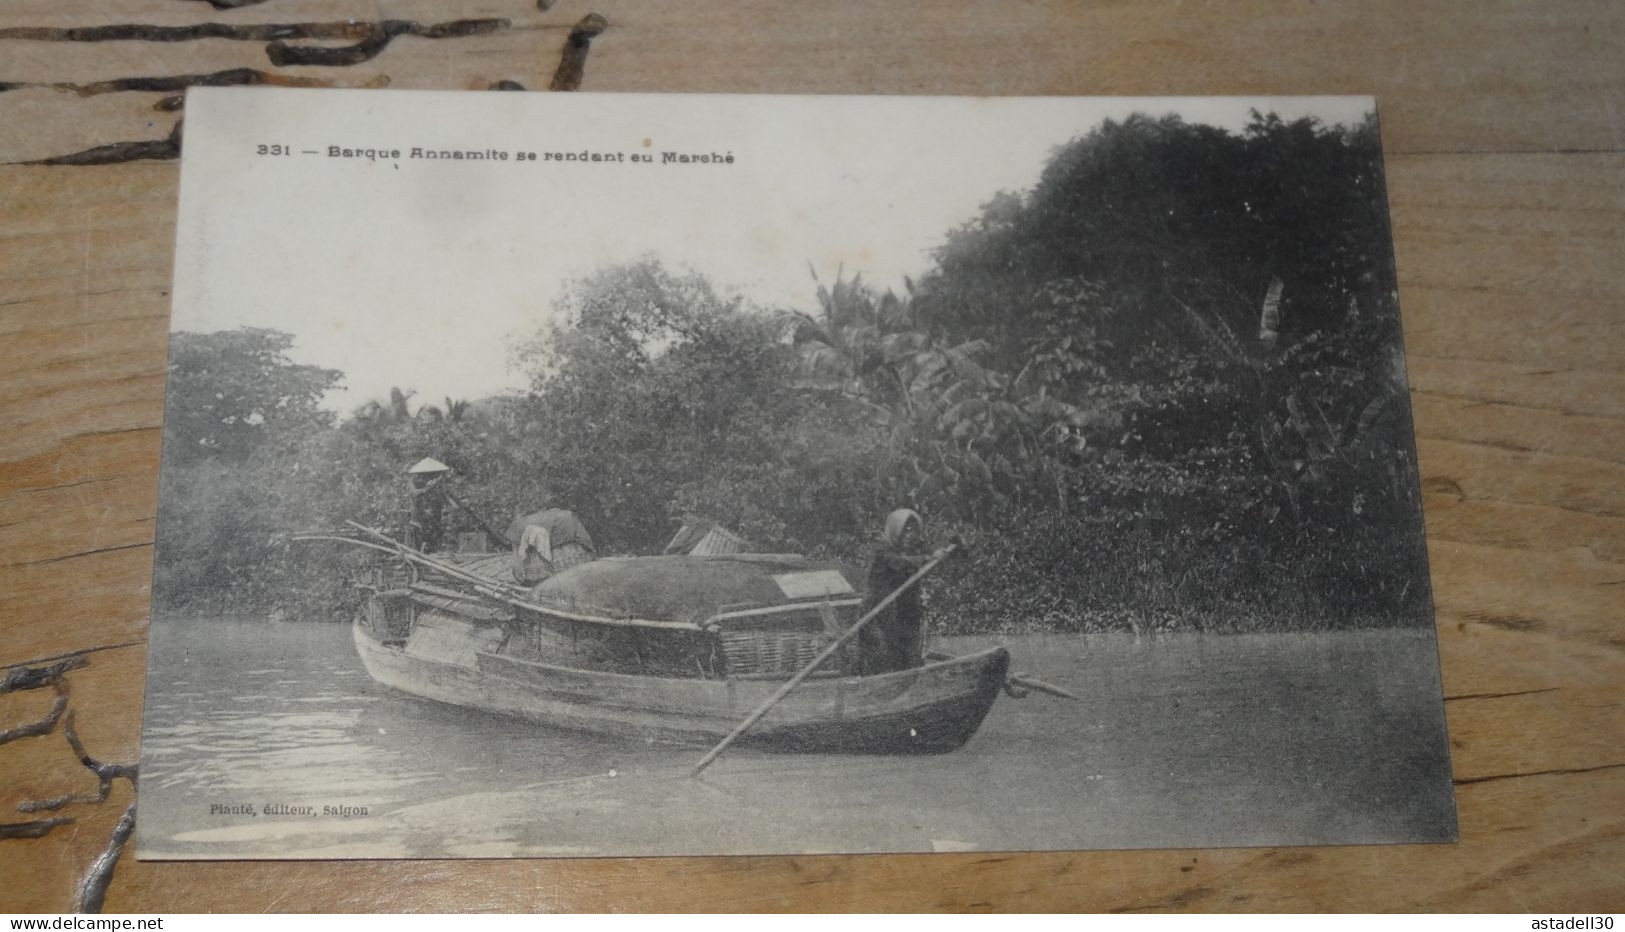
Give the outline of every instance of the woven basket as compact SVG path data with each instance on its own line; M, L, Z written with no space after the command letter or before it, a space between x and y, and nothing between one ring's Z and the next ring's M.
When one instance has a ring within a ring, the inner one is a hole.
M728 670L731 675L784 673L788 675L797 672L811 662L821 650L831 642L825 635L806 632L723 632L720 638Z

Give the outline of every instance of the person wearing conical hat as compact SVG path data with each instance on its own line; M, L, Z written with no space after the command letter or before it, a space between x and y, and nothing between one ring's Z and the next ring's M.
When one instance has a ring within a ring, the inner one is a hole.
M451 468L432 458L424 458L407 471L411 481L411 508L406 537L408 545L425 552L433 552L439 549L444 535L444 511L446 496L443 484L451 474Z
M426 457L408 469L408 474L414 476L422 475L427 476L435 476L450 473L452 468L435 459Z

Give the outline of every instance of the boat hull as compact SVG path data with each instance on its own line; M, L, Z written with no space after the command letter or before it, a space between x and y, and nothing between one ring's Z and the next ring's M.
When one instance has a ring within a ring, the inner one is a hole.
M553 726L635 739L705 745L716 743L781 686L782 680L670 678L579 670L482 652L454 661L416 656L401 647L380 643L362 623L353 627L356 650L369 675L382 684L423 698ZM961 746L975 733L1004 684L1010 658L1003 648L992 649L903 671L862 677L813 678L806 681L764 716L738 743L779 751L913 754L949 752Z

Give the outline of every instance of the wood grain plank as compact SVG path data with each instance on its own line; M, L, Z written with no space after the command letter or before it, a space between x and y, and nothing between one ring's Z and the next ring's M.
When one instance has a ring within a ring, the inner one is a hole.
M473 40L402 40L360 70L300 68L297 73L355 87L387 77L392 87L483 87L498 79L544 89L571 26L588 11L604 14L611 29L596 46L583 90L674 92L1174 95L1178 94L1377 94L1393 151L1619 151L1625 137L1611 94L1625 76L1618 11L1605 1L1483 5L1462 0L1423 6L1398 0L1350 6L1254 2L1196 5L1179 1L1086 5L1057 0L989 8L939 2L786 4L756 0L696 6L617 1L560 3L544 14L531 5L496 0L460 0L457 16L506 16L516 28ZM46 43L3 40L12 65L5 80L52 83L268 65L257 44L211 40L189 43ZM149 110L159 94L130 109L103 97L85 102L63 91L0 94L0 118L14 106L63 114L36 121L50 132L6 139L0 159L32 157L90 140L84 128L122 117L125 132L139 119L168 130ZM199 10L168 0L74 6L33 0L0 10L0 28L25 25L180 24L198 21ZM229 23L317 21L377 16L376 6L320 0L291 0L208 15ZM448 5L415 0L390 4L390 17L434 21L449 18ZM95 114L95 120L72 120L66 112Z

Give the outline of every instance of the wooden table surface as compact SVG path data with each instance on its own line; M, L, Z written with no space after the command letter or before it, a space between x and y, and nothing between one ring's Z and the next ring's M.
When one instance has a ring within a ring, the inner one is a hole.
M238 0L9 0L0 10L0 410L0 730L0 912L97 906L133 789L119 766L137 758L176 194L174 88L125 80L232 72L225 80L312 81L339 87L484 88L505 80L536 90L1052 95L1376 94L1382 122L1462 837L1458 845L983 855L391 862L141 863L124 853L104 890L109 912L308 910L1415 910L1596 911L1625 909L1625 386L1625 3L1597 2L1106 2L624 2L620 0L271 0L230 9ZM7 33L17 27L345 22L500 19L490 27L308 40L332 64L275 64L264 40L86 41L84 33ZM17 812L19 802L85 794L49 811ZM77 758L75 737L100 774Z

